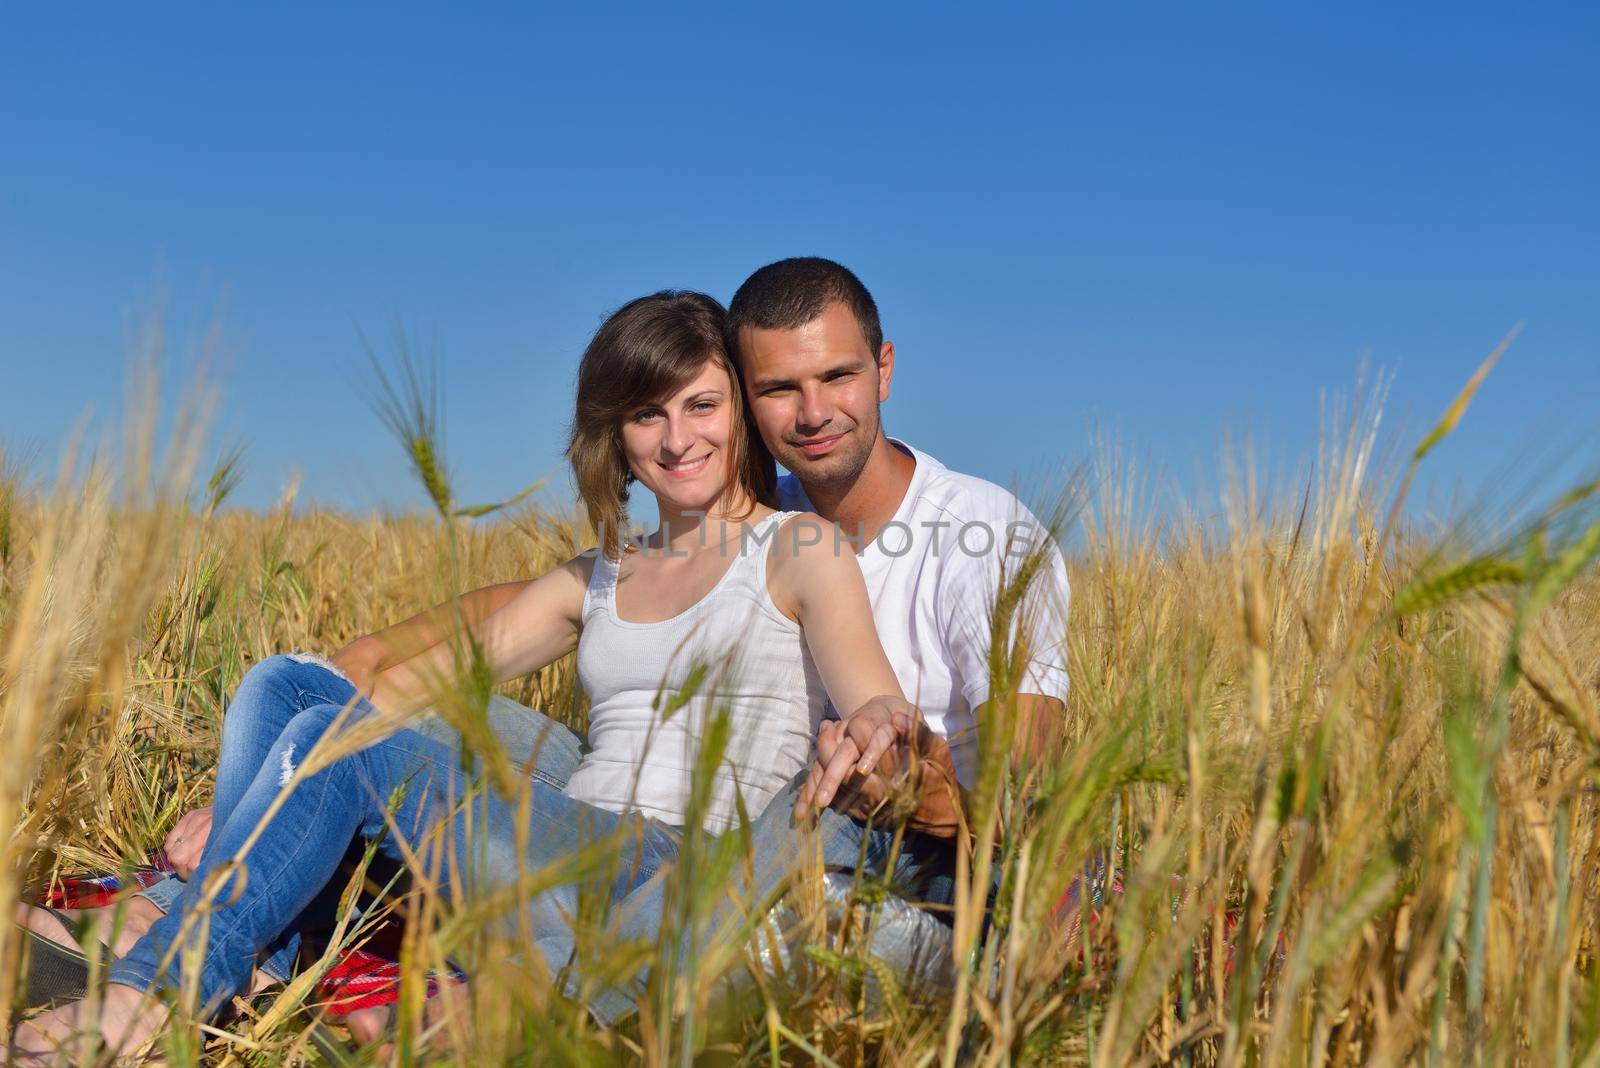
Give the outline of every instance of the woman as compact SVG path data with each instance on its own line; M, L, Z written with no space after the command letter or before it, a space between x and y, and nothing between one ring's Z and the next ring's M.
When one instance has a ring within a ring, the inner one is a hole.
M458 649L446 641L381 671L366 693L321 663L272 660L270 687L248 677L242 687L284 724L242 790L218 791L213 830L198 869L180 899L111 969L100 1029L111 1049L131 1048L154 1032L166 1011L144 992L179 988L178 958L191 949L199 956L199 1011L213 1014L248 984L253 967L331 876L353 835L379 838L395 856L413 850L442 886L481 896L602 838L626 843L609 888L614 901L643 883L674 857L684 834L713 833L733 825L740 803L755 814L805 766L826 699L848 711L874 704L885 727L862 760L865 769L913 716L874 631L866 589L853 553L833 553L831 539L799 535L799 524L820 519L773 511L773 464L749 429L738 379L723 343L721 306L701 293L663 292L628 303L601 326L581 360L569 458L601 545L528 584L486 620L477 641L495 683L529 673L576 649L579 678L591 700L590 746L563 791L535 777L525 784L526 806L510 804L462 774L457 748L416 731L401 731L323 766L315 746L332 732L372 732L431 701L437 678L453 675ZM566 887L534 896L522 923L553 969L570 957L574 889ZM636 480L655 496L661 527L636 547L623 538L628 485ZM692 798L692 776L711 722L725 715L725 746L703 801ZM16 1037L21 1049L45 1050L76 1025L75 1006L64 1006ZM225 731L222 767L240 768Z

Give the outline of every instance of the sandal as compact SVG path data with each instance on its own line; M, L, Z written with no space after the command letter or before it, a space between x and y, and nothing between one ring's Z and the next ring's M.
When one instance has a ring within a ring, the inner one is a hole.
M21 928L27 942L27 972L17 996L20 1003L26 1008L45 1008L80 999L87 993L89 974L89 958L78 949L57 942L28 928ZM59 922L68 933L76 937L78 923L74 917L63 911L48 905L39 905ZM102 960L110 960L110 949L102 943Z

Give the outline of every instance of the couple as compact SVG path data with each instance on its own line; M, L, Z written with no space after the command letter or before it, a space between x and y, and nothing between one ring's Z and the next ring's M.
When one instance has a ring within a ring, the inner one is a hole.
M879 416L896 364L868 290L842 265L804 257L762 267L739 288L727 311L700 293L663 292L625 304L597 331L580 364L569 460L600 545L535 580L487 588L354 643L332 659L273 656L247 674L228 709L210 822L193 813L178 828L207 838L190 880L158 885L140 907L153 921L111 966L100 1028L109 1047L129 1050L159 1029L166 1011L155 995L179 988L182 957L198 960L200 1012L215 1015L261 971L282 979L297 947L294 920L330 879L354 837L376 838L398 857L411 851L448 891L484 897L599 840L617 845L608 889L630 936L650 937L661 920L662 878L686 835L716 835L749 813L755 899L779 890L804 842L832 868L892 867L894 876L920 878L923 897L948 903L963 793L977 765L977 722L990 695L991 618L1002 577L1026 557L1042 562L1020 645L1031 653L1018 688L1022 745L1039 754L1065 700L1065 567L1046 533L1012 495L884 436ZM435 729L402 730L322 767L299 763L327 735L423 708L458 656L446 619L469 622L496 683L527 674L576 649L579 678L592 703L587 743L529 709L511 730L530 769L520 807L462 773L459 748ZM542 891L512 923L532 938L552 973L570 963L575 888ZM71 1003L17 1029L17 1048L47 1055L78 1023ZM656 496L661 528L635 545L623 538L628 485L636 481ZM870 820L898 775L915 764L917 806L898 828ZM723 747L706 796L691 800L692 773L714 713ZM604 1023L628 1012L645 978L584 994ZM31 915L30 927L65 938L55 917ZM794 475L777 481L774 458Z

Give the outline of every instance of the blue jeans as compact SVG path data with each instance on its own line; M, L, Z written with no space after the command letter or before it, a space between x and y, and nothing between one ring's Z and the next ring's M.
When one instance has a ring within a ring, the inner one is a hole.
M180 988L179 938L199 954L199 1008L210 1015L247 986L252 969L264 954L276 969L292 960L293 922L330 879L355 835L379 841L381 851L398 860L411 848L448 894L458 885L471 895L489 892L611 835L622 844L609 891L617 899L644 883L677 852L680 837L676 829L632 815L620 815L566 798L550 779L564 778L575 764L577 739L563 729L534 730L528 753L511 752L513 759L531 759L530 804L525 814L461 768L462 750L439 725L395 733L300 780L268 820L285 782L341 716L347 726L377 713L347 681L322 666L274 656L250 671L230 705L219 766L213 827L198 870L165 916L110 969L109 980L142 989ZM566 918L575 912L577 888L566 884L533 897L525 921L551 968L565 966L573 948ZM219 885L207 903L204 886ZM526 838L516 833L525 816ZM555 774L540 771L547 759Z
M262 661L246 674L229 705L223 724L223 738L216 775L211 836L215 835L266 761L271 748L295 714L323 700L327 671L318 668L318 658L279 654ZM514 762L528 766L532 776L562 790L580 761L582 744L576 733L538 712L497 696L489 705L489 726ZM302 927L328 917L301 916L273 944L258 963L259 969L280 982L290 978L300 945ZM177 907L188 884L173 873L137 893L166 913ZM458 732L431 714L416 722L415 731L448 744L459 744Z
M894 830L864 824L832 809L822 810L812 826L797 825L791 813L808 773L804 771L776 796L751 826L749 869L740 873L733 888L753 906L739 908L725 895L697 934L698 945L687 933L680 935L680 951L685 958L700 954L718 939L738 938L777 901L802 862L819 860L824 872L857 873L861 878L885 880L894 893L918 903L948 906L954 901L954 851L951 841L907 831L896 851ZM623 918L619 937L659 944L665 907L665 879L657 878L631 893L617 908ZM646 992L651 970L646 966L628 981L590 994L589 1010L605 1027L634 1011Z

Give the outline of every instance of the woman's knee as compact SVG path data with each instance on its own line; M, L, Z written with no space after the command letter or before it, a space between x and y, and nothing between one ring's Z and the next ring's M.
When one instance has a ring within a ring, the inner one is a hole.
M248 671L238 685L224 715L222 724L224 744L238 744L254 737L267 744L298 710L298 692L287 677L296 664L285 655L273 655L259 662ZM257 738L263 732L269 734L268 738Z
M275 654L264 658L249 669L241 681L239 689L244 690L248 687L262 687L275 688L283 683L287 674L299 665L288 654Z

